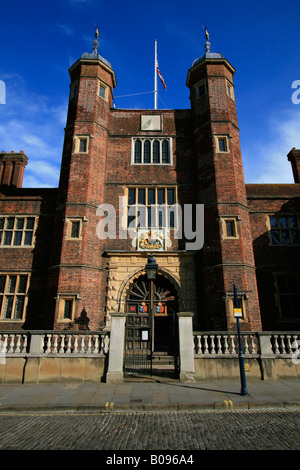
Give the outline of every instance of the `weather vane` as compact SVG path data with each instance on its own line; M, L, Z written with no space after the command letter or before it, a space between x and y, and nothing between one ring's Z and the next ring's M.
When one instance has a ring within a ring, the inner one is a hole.
M98 36L99 38L98 26L94 24L95 28L95 40L93 42L93 51L96 52L97 52L98 48Z
M202 26L205 32L206 41L205 48L207 53L210 53L210 49L209 34L207 30L207 27Z
M206 26L202 26L205 32L206 41L207 40L209 40L209 34L207 30L207 27Z

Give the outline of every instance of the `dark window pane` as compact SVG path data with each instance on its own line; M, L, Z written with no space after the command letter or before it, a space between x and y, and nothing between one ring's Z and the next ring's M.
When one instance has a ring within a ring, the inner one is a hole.
M175 190L173 189L167 189L167 202L170 206L171 205L175 204Z
M4 293L5 284L6 276L0 276L0 292L3 293Z
M231 221L226 221L226 235L229 237L233 237L234 235L234 229L233 222Z
M27 276L25 275L21 275L19 278L18 293L26 293L27 280Z
M129 189L128 194L128 204L130 205L134 205L135 203L135 196L136 192L135 189Z
M300 242L300 231L298 230L293 230L291 231L292 237L292 242L295 244L299 244Z
M282 243L285 244L289 244L291 243L289 234L289 230L282 230L281 233L282 239Z
M198 86L198 97L203 96L205 93L205 86L206 85L202 84Z
M270 223L271 227L277 227L278 225L277 218L275 217L270 217Z
M146 223L146 219L145 221L146 215L146 209L144 206L142 209L138 208L137 212L138 222L138 227L145 227Z
M80 139L79 144L79 152L86 152L87 150L87 139Z
M280 217L279 219L280 227L283 228L287 228L288 226L288 221L287 217Z
M142 141L138 140L135 142L135 146L134 161L136 163L141 163L141 142Z
M16 282L16 276L9 276L8 284L7 288L7 292L9 293L13 293L15 292Z
M155 190L153 189L148 189L148 205L151 205L155 204Z
M157 193L158 203L160 205L165 203L165 190L163 189L158 189Z
M29 246L32 244L32 240L33 234L32 232L25 232L24 245Z
M221 151L222 152L227 150L226 147L226 139L224 138L220 138L219 140L218 138L219 146L219 151Z
M148 211L148 227L152 227L152 219L151 208L149 208Z
M72 97L74 97L78 95L78 91L79 89L78 85L75 85L73 88L73 93Z
M14 319L21 319L23 314L23 310L24 306L25 298L24 296L17 296L15 304L14 315Z
M144 163L150 163L151 161L151 144L149 140L146 140L144 143Z
M5 232L4 239L4 245L8 245L7 246L11 245L12 239L12 232Z
M168 163L170 162L169 153L169 142L167 141L163 141L162 146L162 163Z
M16 228L19 229L23 229L24 225L24 218L18 218L16 224Z
M4 227L4 218L0 218L0 229L3 229Z
M145 204L145 191L146 193L145 189L138 189L138 203L141 204Z
M34 218L28 218L26 224L26 228L29 230L34 228Z
M8 218L7 219L6 228L9 229L13 229L14 225L14 218L12 217Z
M100 86L99 91L100 96L103 98L105 97L105 86L104 88L101 84Z
M289 226L292 227L297 227L297 217L295 216L290 216L289 219Z
M80 226L80 222L78 221L72 221L71 224L72 224L71 229L71 237L74 238L78 238L79 236Z
M157 140L153 142L153 163L160 163L160 144Z
M271 231L272 239L272 243L275 244L280 244L279 230L273 230Z
M133 221L137 218L133 215L129 215L128 218L128 226L132 227L133 225Z
M158 225L159 227L163 227L165 226L164 219L164 215L163 211L159 210L158 213Z
M4 310L4 318L11 318L12 309L13 303L13 296L7 296L6 299Z
M170 228L174 228L175 226L175 216L174 211L169 211L169 226Z
M65 300L64 311L64 318L67 319L71 319L72 317L72 305L73 301L71 300Z
M14 240L13 244L16 246L20 246L21 245L22 237L22 232L20 231L16 231L14 235Z

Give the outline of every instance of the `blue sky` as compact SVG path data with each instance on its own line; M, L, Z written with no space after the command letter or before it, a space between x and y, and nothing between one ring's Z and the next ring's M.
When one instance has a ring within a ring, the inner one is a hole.
M205 40L202 25L206 25L210 34L212 52L221 52L236 69L234 80L246 183L293 183L292 171L286 156L292 147L300 148L300 106L292 103L292 83L300 78L300 41L299 28L300 0L276 1L235 1L153 0L149 2L134 1L82 0L29 1L13 0L2 4L0 37L1 45L0 78L6 87L6 104L0 104L0 151L23 150L30 158L25 172L24 187L58 186L58 182L69 93L69 67L85 52L92 52L95 23L99 28L99 53L111 63L116 74L117 84L115 96L137 94L131 97L115 98L117 108L153 108L153 94L154 82L154 39L158 41L158 62L167 86L166 92L159 82L159 108L190 108L189 91L185 85L188 70L195 59L203 55Z

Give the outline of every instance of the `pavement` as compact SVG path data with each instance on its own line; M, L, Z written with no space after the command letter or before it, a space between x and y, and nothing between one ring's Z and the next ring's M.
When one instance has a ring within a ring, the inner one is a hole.
M27 412L31 411L42 412L98 412L131 411L196 410L244 410L274 408L300 408L300 380L296 378L284 380L269 380L247 379L247 395L241 395L241 385L239 380L226 380L187 382L183 383L178 381L156 378L150 379L128 380L118 384L113 384L89 382L65 383L9 384L0 384L0 413L7 412Z

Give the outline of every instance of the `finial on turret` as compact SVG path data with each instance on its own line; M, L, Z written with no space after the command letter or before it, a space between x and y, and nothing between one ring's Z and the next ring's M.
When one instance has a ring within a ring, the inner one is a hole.
M98 47L98 39L99 35L98 26L95 26L96 30L95 31L95 40L93 42L93 51L97 53Z
M206 41L205 45L206 53L210 53L210 47L211 43L209 41L209 34L205 25L205 28L203 25L203 28L205 32Z

